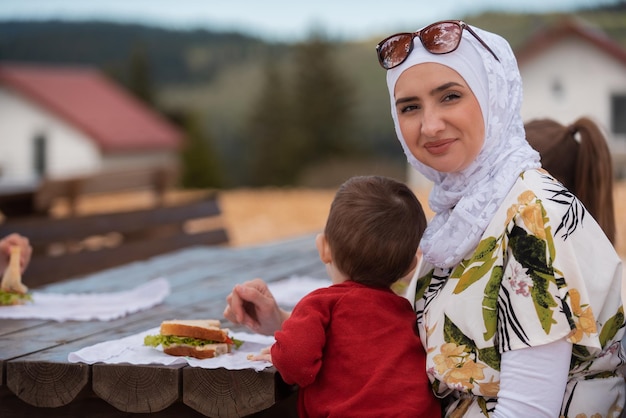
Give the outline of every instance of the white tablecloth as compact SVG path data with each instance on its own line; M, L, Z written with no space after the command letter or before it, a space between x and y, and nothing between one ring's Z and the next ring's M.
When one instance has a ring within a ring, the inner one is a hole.
M87 321L94 320L107 321L117 319L132 313L147 309L160 303L170 294L169 282L163 278L157 278L131 289L119 292L99 293L72 293L64 294L48 293L32 291L32 301L23 305L7 306L0 306L0 318L15 319L39 319L60 321Z

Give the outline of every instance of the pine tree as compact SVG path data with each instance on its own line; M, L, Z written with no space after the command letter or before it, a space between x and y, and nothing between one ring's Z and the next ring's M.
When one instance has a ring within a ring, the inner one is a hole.
M296 47L296 56L292 107L295 113L294 117L298 132L306 146L306 151L302 156L301 164L310 163L316 163L332 157L350 155L358 149L352 137L354 116L353 109L354 85L339 69L333 59L333 44L328 41L320 34L314 33L308 41Z
M247 124L245 144L247 156L242 165L248 172L247 183L254 186L267 185L297 185L301 175L308 167L336 157L358 155L360 148L352 138L353 128L353 107L354 85L337 67L332 56L332 44L319 35L312 35L309 41L295 46L293 72L288 72L270 56L266 64L264 84L258 97L254 103Z
M133 93L133 94L145 103L153 106L155 103L153 82L152 79L148 55L145 48L142 44L136 44L131 53L129 67L128 87Z
M296 182L301 163L301 146L294 131L293 118L285 83L272 57L266 61L265 74L265 80L260 93L253 106L247 125L247 165L249 169L248 182L252 186L269 185L288 185Z
M184 188L214 188L222 186L221 170L217 156L212 146L211 138L206 135L207 130L203 130L199 118L194 114L188 112L184 112L174 117L183 128L186 134L185 142L181 154L181 186Z

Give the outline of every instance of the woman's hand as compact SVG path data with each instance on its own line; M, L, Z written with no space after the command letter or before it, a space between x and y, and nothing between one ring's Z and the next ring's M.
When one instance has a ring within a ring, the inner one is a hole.
M32 248L27 237L25 237L16 233L13 233L0 240L0 275L5 271L8 265L10 257L10 250L12 246L18 246L20 249L20 266L22 274L25 271L30 261L32 252Z
M244 283L236 285L226 299L227 305L224 311L224 317L235 324L240 324L244 325L254 332L266 335L273 335L275 331L279 330L282 324L290 315L290 313L279 308L266 283L260 279L255 279Z

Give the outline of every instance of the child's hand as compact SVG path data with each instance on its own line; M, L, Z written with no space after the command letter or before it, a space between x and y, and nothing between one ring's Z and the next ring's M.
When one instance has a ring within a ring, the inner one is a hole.
M261 350L259 354L253 355L255 354L250 354L247 356L248 360L255 361L266 361L271 363L272 361L270 351L270 347L266 347Z

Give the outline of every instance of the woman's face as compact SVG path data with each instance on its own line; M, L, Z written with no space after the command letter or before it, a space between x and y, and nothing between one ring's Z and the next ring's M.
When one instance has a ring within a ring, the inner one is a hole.
M402 73L395 86L395 103L400 129L410 151L418 161L440 172L450 173L460 171L468 167L475 159L482 148L485 136L484 123L481 108L475 96L463 78L453 69L438 63L422 63L409 68Z

